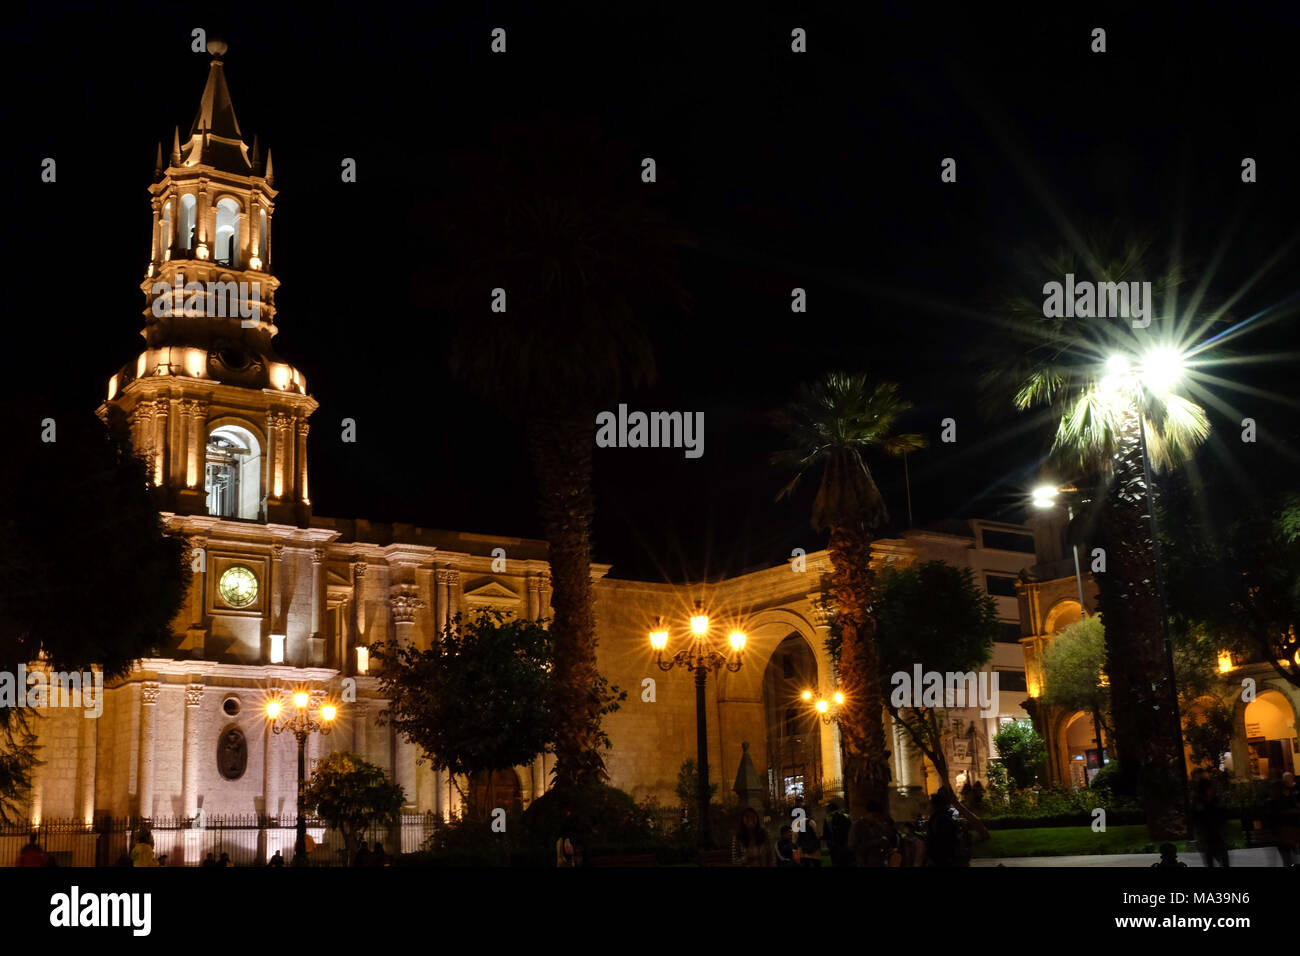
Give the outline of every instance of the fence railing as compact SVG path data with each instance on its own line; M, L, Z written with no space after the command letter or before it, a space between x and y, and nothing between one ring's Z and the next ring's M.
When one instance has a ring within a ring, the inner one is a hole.
M231 866L265 866L278 851L287 866L293 860L297 819L292 815L274 817L252 814L184 818L101 818L91 823L70 819L42 820L39 825L21 824L0 825L0 866L16 866L25 847L34 836L49 865L82 867L128 865L131 850L145 828L150 832L156 857L166 866L201 866L210 853L216 862L225 854ZM418 850L435 829L436 819L430 814L403 814L396 822L369 827L358 836L371 846L381 843L386 855ZM315 847L308 853L312 866L342 866L350 864L343 836L316 817L306 819L306 831Z

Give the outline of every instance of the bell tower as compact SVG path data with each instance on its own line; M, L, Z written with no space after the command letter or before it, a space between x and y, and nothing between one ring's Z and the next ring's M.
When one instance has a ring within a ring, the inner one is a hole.
M306 450L309 417L317 407L300 372L277 356L271 343L277 331L271 235L276 198L271 153L263 161L256 136L251 148L243 141L224 74L225 43L215 39L206 46L212 58L198 111L186 139L175 128L169 155L159 143L151 192L153 221L150 261L140 287L145 297L144 350L109 380L107 400L99 409L100 417L121 413L129 423L135 449L150 465L163 509L180 514L306 526L310 519Z

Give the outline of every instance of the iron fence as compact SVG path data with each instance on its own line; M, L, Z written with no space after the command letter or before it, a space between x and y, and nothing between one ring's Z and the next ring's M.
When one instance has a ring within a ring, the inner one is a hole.
M49 865L76 867L130 865L130 852L143 830L150 831L155 855L164 866L201 866L210 853L214 862L225 855L232 866L266 866L278 851L287 866L293 859L297 817L250 814L151 819L102 817L91 822L71 819L46 819L35 825L21 823L0 825L0 866L16 866L24 847L35 837ZM437 819L431 814L403 814L395 823L373 825L358 835L371 846L381 843L386 855L418 851L434 830ZM305 826L313 848L308 855L313 866L348 866L348 852L342 834L315 817L308 817Z

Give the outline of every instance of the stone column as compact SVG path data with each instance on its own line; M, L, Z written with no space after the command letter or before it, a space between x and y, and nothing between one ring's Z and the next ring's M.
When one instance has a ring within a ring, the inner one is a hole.
M416 755L415 748L395 727L392 731L392 740L394 756L394 772L395 782L402 787L404 794L404 806L414 806L416 802Z
M146 818L152 817L153 813L155 770L154 763L154 752L157 705L160 692L160 684L154 680L141 683L141 721L138 782L138 796L139 816Z
M173 484L178 487L184 487L187 479L186 447L189 428L189 419L190 409L186 401L176 400L176 412L173 416L169 458L169 470ZM183 350L171 349L171 359L174 367L177 354L184 355Z
M182 815L190 819L198 814L198 788L200 755L201 705L204 693L204 685L200 682L187 684L185 691L184 740L182 790Z
M151 263L157 262L160 254L160 204L158 200L155 200L151 203L153 216Z
M440 639L447 626L449 618L449 584L451 572L445 568L435 570L435 633L434 640Z
M87 717L83 712L79 732L79 789L77 809L83 822L93 822L96 800L97 750L97 730L99 719ZM101 700L97 703L102 706Z
M280 763L277 745L280 735L273 734L271 721L267 720L265 724L263 746L264 757L263 766L263 781L262 786L264 806L264 813L269 816L278 816L280 809L279 805L280 795L279 781ZM272 687L269 692L272 697L279 692L279 687Z
M276 424L278 416L274 411L269 411L266 418L267 447L265 451L267 464L267 485L265 492L268 499L279 499L276 490L276 477L278 473L277 459L279 454L277 429Z
M167 461L168 451L169 401L165 398L158 398L155 403L154 453L155 483L160 486L166 484L168 479Z
M369 643L366 639L365 630L365 621L364 580L366 572L366 563L361 560L355 560L352 565L353 573L353 596L350 626L351 633L348 652L353 655L353 660L355 664L356 649Z
M551 578L549 573L542 573L538 575L539 593L539 617L543 617L548 618L553 616L553 612L551 606L551 597L552 593Z
M419 595L418 585L410 584L399 584L390 588L389 604L391 617L394 623L395 639L399 647L411 647L416 613L425 606Z
M311 617L311 632L313 637L320 637L322 626L322 614L325 598L323 582L324 572L325 551L319 547L312 550L312 594Z
M309 426L305 419L299 419L296 423L297 451L296 455L297 471L297 478L295 491L297 500L305 503L309 501L307 467L306 445Z
M546 779L544 755L540 754L534 758L532 766L532 800L536 799L546 792Z
M368 728L369 704L363 700L359 700L350 706L353 731L353 750L360 756L368 760L367 752L368 744Z
M193 471L193 479L190 483L191 488L202 489L205 485L206 455L206 426L207 404L203 402L192 401L190 461Z
M448 598L448 617L449 621L462 611L462 595L459 571L448 569L447 574Z
M288 641L284 611L284 578L283 561L286 547L280 543L274 543L271 548L271 572L269 618L271 633L286 635L286 645ZM307 663L305 647L300 662L304 667ZM287 645L285 651L286 662L290 657Z
M526 580L526 616L529 621L536 621L540 618L541 598L541 583L539 575L529 575Z
M277 443L280 454L279 473L281 484L277 497L294 499L295 487L295 448L294 419L289 415L283 414L277 417L280 433Z

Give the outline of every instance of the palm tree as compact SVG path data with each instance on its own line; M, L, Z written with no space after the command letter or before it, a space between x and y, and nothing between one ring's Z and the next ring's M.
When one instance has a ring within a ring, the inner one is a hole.
M890 382L869 386L866 375L831 372L816 383L802 387L798 400L778 416L778 424L786 430L792 447L774 456L774 463L794 469L795 475L777 498L791 494L802 477L815 468L821 468L821 482L813 503L812 528L819 532L829 529L828 549L832 568L831 581L840 646L837 677L845 699L839 715L847 752L845 785L850 808L859 813L873 799L887 806L887 790L890 776L883 721L884 702L871 606L875 578L869 563L872 532L888 520L886 505L863 456L870 449L896 455L925 446L922 435L891 433L897 417L912 406L897 395L898 386Z
M1157 548L1150 521L1151 500L1147 462L1160 471L1188 458L1210 430L1204 409L1180 394L1175 369L1179 360L1173 329L1172 292L1181 280L1175 271L1153 282L1152 322L1144 329L1122 319L1045 317L1042 303L1022 299L1011 304L1011 333L1026 349L985 379L987 383L1008 382L1017 387L1011 401L1019 411L1042 406L1056 429L1050 454L1061 467L1094 476L1100 489L1093 507L1096 543L1105 550L1105 573L1094 573L1105 630L1107 674L1110 680L1115 732L1126 761L1120 767L1134 779L1153 836L1171 838L1185 833L1185 769L1181 731L1174 717L1175 696L1164 639ZM1058 282L1068 273L1089 275L1098 282L1144 280L1145 245L1130 241L1117 256L1088 255L1085 273L1075 257L1061 252L1045 262L1049 277Z
M524 427L537 486L540 516L549 547L553 608L556 786L576 786L605 779L600 716L610 694L596 672L596 640L591 573L592 459L597 411L610 407L628 388L651 381L656 374L652 348L640 320L652 305L684 306L690 301L675 277L676 253L688 238L648 204L635 158L607 142L587 122L549 119L539 123L502 126L492 151L468 155L453 178L459 200L437 213L445 226L447 255L436 282L445 304L455 311L461 327L449 350L453 376L500 406ZM504 290L504 311L489 311L496 289Z

